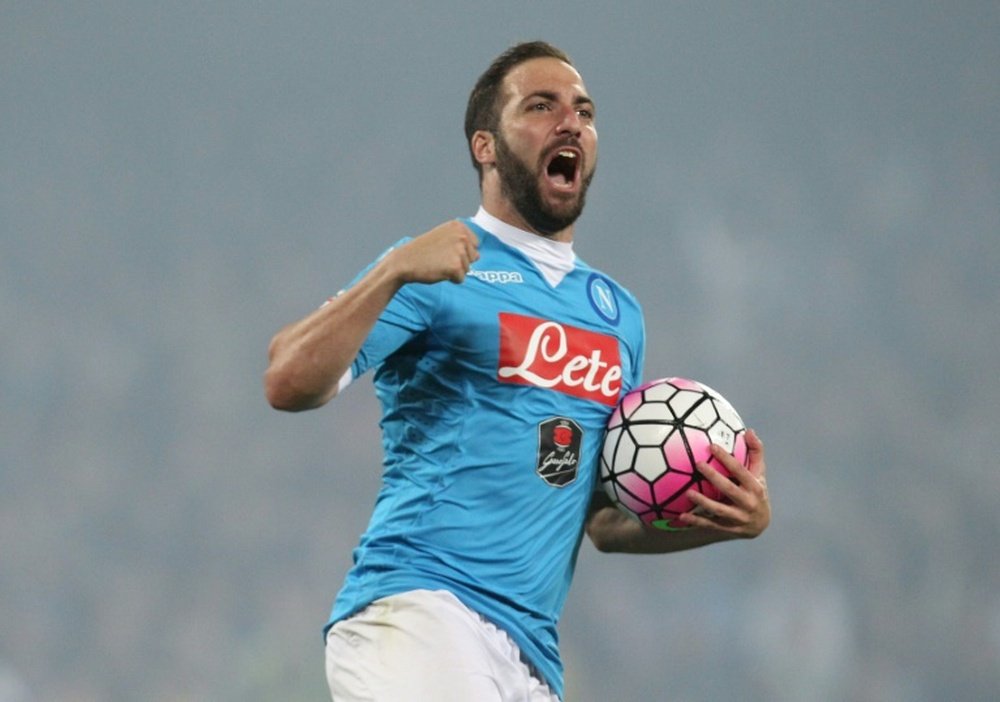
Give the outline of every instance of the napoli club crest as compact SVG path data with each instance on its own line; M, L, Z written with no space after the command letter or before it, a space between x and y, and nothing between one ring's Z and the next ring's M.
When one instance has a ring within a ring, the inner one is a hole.
M538 451L537 474L548 484L555 487L563 487L573 482L577 475L583 431L574 420L562 417L554 417L540 423L538 429Z
M618 325L620 314L618 303L614 290L606 278L597 273L593 273L588 280L588 296L592 307L604 320L613 325Z

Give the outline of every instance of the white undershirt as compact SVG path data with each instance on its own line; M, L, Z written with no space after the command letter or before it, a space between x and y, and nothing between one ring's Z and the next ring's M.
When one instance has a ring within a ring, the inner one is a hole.
M481 205L472 221L510 246L519 250L533 262L550 286L556 287L568 273L572 271L575 265L576 258L571 242L554 241L543 236L520 229L500 220L487 212Z

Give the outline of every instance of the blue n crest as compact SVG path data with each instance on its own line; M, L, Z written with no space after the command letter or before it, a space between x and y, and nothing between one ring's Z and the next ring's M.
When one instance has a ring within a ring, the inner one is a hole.
M618 324L620 314L615 292L607 279L598 273L592 273L587 283L588 298L593 309L605 320L614 325Z

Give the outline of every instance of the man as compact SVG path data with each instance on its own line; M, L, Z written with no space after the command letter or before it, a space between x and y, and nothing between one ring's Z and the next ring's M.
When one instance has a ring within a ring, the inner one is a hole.
M567 55L544 42L531 42L510 48L481 76L468 100L466 134L473 163L479 172L482 201L475 218L450 221L393 247L328 304L279 332L271 342L265 384L268 399L275 408L294 411L321 407L367 368L375 370L375 388L383 406L384 476L374 512L355 554L355 563L335 601L327 636L327 674L333 700L511 702L560 700L564 689L555 627L567 593L584 531L601 551L669 552L762 533L770 520L762 443L749 431L749 470L721 451L717 457L735 476L731 482L705 465L706 477L729 498L725 504L696 495L699 511L682 517L693 528L678 532L655 531L627 518L596 488L596 466L604 424L621 394L640 382L645 334L639 305L624 288L575 257L572 248L575 221L582 211L598 155L593 103Z

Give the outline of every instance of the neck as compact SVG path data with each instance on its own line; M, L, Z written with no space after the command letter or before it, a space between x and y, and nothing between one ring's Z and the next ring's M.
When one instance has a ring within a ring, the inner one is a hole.
M574 225L569 226L559 231L553 232L546 232L540 231L531 225L516 208L500 191L499 183L491 187L489 180L489 173L482 184L482 205L485 210L498 219L517 228L550 240L568 243L573 241Z

